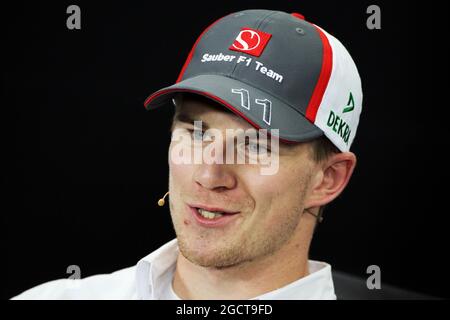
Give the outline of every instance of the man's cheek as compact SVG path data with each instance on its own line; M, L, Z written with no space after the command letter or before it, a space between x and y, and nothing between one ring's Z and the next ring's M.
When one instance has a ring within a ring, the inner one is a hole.
M186 132L186 130L180 129L176 129L172 134L171 142L169 147L168 154L169 163L178 164L188 164L192 163L192 145L190 136Z
M254 193L256 198L268 201L273 199L277 197L277 196L284 187L285 183L283 183L283 179L279 174L272 176L263 175L259 174L253 174L245 178L246 180L251 182L252 190Z
M192 184L193 166L189 165L178 165L173 163L169 163L169 197L173 205L173 209L177 211L180 210L184 203L192 199L193 194L192 193Z
M270 217L271 213L273 209L273 199L272 197L273 191L267 190L259 187L258 189L253 191L255 204L254 210L251 215L253 219L257 224L265 223Z
M256 202L257 219L263 219L271 223L275 222L283 215L283 211L287 210L288 204L287 194L290 192L285 188L289 188L282 180L266 177L268 176L261 176L251 179L254 181L254 185L259 187L253 191Z
M183 184L188 182L191 175L193 169L191 165L177 164L169 162L169 173L170 179L171 181L176 182L176 184ZM174 187L178 187L179 186L175 185Z

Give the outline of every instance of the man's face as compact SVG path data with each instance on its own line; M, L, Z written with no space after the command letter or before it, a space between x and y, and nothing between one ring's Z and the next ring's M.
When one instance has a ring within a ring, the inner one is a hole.
M170 210L181 253L191 262L206 267L226 267L257 259L272 254L288 242L299 230L298 225L304 209L304 202L307 196L314 163L310 156L311 148L307 143L288 146L281 144L277 155L279 160L279 169L275 175L261 175L260 164L177 164L170 155L177 142L172 141L169 151L169 170ZM172 130L189 136L192 141L196 138L192 132L194 128L193 120L202 121L203 129L207 127L220 130L226 138L225 129L241 129L246 130L252 128L246 121L214 105L194 100L184 100L182 106L177 108ZM228 212L211 220L212 214L202 211L197 208Z

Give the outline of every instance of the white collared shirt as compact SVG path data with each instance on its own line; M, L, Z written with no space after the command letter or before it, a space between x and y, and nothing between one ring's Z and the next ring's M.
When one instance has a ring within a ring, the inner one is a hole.
M112 299L122 300L135 299L166 300L179 299L173 290L172 283L178 252L179 254L177 240L174 239L140 260L137 265L108 274L97 275L78 280L64 279L56 280L45 283L30 289L12 299ZM283 287L256 297L255 300L336 300L331 272L331 267L328 263L308 260L310 274Z

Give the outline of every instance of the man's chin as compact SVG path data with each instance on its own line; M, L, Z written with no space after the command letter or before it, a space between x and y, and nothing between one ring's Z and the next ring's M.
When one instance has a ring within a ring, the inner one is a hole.
M226 261L218 258L214 256L210 256L200 255L202 256L190 255L188 254L187 256L182 253L185 258L192 263L198 266L206 268L211 268L222 269L234 267L239 264L241 263L237 261L234 262L232 261Z
M239 250L233 250L229 248L222 248L212 245L210 241L208 244L202 243L195 245L195 243L190 243L188 244L183 241L179 239L179 247L180 251L184 258L185 258L192 263L199 266L209 268L225 268L234 266L240 263L242 258L239 253Z

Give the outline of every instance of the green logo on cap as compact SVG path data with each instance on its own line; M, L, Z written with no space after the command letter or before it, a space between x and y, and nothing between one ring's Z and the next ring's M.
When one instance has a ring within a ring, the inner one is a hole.
M342 113L346 113L354 110L354 99L352 94L350 91L349 99L347 103L347 106L343 109Z
M327 126L330 128L335 132L343 139L347 145L351 134L351 130L349 125L340 117L331 110L330 109L329 118L328 116Z
M329 115L327 122L327 126L333 131L339 135L347 145L349 141L351 133L351 129L348 123L346 123L337 113L336 115L331 109ZM354 103L354 99L352 93L350 92L348 101L346 106L341 113L345 113L353 111L355 107Z

